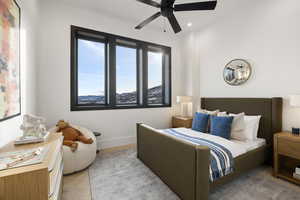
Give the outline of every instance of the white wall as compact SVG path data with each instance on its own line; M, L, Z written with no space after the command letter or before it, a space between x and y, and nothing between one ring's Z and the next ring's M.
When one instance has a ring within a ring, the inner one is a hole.
M104 148L131 143L135 142L135 124L138 122L146 123L158 128L168 127L170 123L171 117L174 109L168 108L142 109L120 110L90 111L86 111L70 112L70 25L75 25L138 39L166 45L173 47L173 64L172 68L173 72L173 99L175 104L175 96L180 95L183 87L182 80L182 74L179 55L177 49L177 43L174 34L168 34L149 30L137 31L133 29L135 24L128 23L120 19L87 10L66 5L58 1L43 1L40 18L42 23L40 22L39 43L38 96L38 114L47 118L48 125L53 126L59 119L64 119L72 123L81 125L95 131L99 131L103 133L102 142Z
M35 89L36 82L35 81L35 74L36 66L35 59L36 61L35 52L36 26L36 22L38 9L37 0L27 0L25 1L18 1L21 8L21 83L22 113L35 113L36 98ZM4 145L14 139L21 134L19 127L21 122L21 118L20 116L0 123L0 147Z
M187 46L183 53L185 58L194 60L188 67L188 72L185 79L188 93L195 96L212 97L284 97L283 129L289 129L293 126L300 126L300 109L291 109L288 104L288 95L293 94L300 94L299 80L300 72L300 61L299 57L300 47L300 29L299 25L300 13L300 2L295 0L223 0L225 1L219 2L219 6L226 6L226 4L235 1L236 9L230 11L215 20L215 23L211 24L199 32L190 34L181 42ZM222 74L225 64L235 58L241 58L246 59L253 65L253 74L250 80L245 84L241 86L235 87L225 84ZM194 55L191 59L190 55Z

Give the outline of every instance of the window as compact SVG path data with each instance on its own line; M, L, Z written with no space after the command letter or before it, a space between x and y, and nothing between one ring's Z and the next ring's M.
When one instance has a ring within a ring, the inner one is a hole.
M131 48L119 46L117 46L116 51L116 76L117 100L117 104L126 105L133 104L137 104L137 51L135 48Z
M117 109L167 107L171 107L171 48L164 46L114 35L91 30L74 26L71 29L71 111L85 110Z
M82 105L87 104L105 104L105 48L105 44L102 43L79 39L78 42L78 104Z
M162 88L163 77L162 73L163 69L163 64L162 57L163 57L162 53L158 52L150 52L152 51L148 52L148 104L158 104L158 105L163 103L163 99Z

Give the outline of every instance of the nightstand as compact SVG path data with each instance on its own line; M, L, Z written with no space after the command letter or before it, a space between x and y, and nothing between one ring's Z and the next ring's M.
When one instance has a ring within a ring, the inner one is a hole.
M172 126L173 128L177 128L181 127L190 128L192 127L192 123L193 119L192 117L187 117L173 116L172 121Z
M274 135L274 176L280 178L284 179L297 184L300 184L300 180L293 178L293 173L295 169L295 167L300 165L300 136L296 135L294 135L291 133L286 132L282 132Z

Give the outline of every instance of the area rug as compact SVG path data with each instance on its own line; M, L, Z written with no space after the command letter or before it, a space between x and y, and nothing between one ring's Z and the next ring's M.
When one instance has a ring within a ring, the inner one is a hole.
M136 157L136 150L132 149L108 153L100 154L93 165L89 169L89 173L92 197L92 200L180 200L180 198L175 194L154 174L140 161ZM210 194L210 199L213 200L293 200L300 200L300 188L297 186L276 178L272 177L270 167L261 167L219 188Z

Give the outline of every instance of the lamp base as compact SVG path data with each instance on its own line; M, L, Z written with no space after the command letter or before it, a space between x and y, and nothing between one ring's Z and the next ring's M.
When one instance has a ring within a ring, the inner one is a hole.
M189 117L188 114L188 105L190 104L186 103L181 103L181 112L180 117L188 118Z

